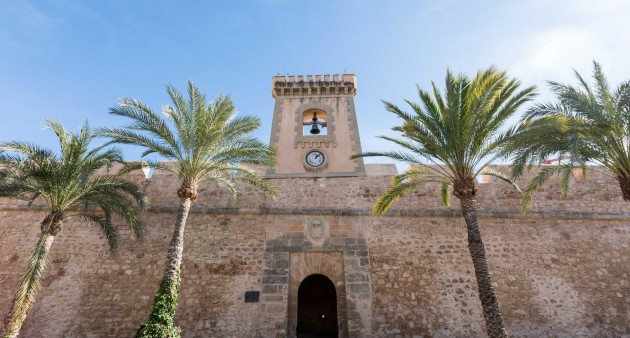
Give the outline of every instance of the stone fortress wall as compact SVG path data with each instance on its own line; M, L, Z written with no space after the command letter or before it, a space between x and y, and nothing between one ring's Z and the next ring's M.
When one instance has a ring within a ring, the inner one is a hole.
M426 186L399 200L388 214L377 218L368 212L390 183L393 166L366 165L366 177L272 179L284 194L273 201L249 187L241 187L241 198L234 202L225 191L208 184L200 186L200 195L187 219L182 290L176 321L183 328L183 337L286 337L294 320L294 288L304 276L317 271L332 278L341 297L342 335L353 337L476 337L486 335L471 262L466 245L465 225L455 198L450 208L440 205L438 186ZM490 269L508 330L513 337L618 337L630 335L630 204L623 202L616 182L593 172L586 181L574 183L570 200L561 200L557 183L548 186L536 196L533 212L523 216L518 210L519 194L507 185L493 181L479 186L479 213ZM147 238L136 242L123 230L119 252L110 256L100 231L77 220L69 220L54 243L42 289L23 329L23 337L131 337L146 318L163 269L165 255L175 219L177 178L162 171L147 180L139 172L130 174L149 194L152 205L143 215ZM0 314L5 315L37 238L44 210L9 200L0 200ZM244 303L245 291L261 291L259 303ZM316 222L323 231L315 236L307 230Z

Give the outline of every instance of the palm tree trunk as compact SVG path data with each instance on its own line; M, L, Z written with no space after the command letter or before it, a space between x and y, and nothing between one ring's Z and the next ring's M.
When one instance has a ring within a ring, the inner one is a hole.
M166 264L164 274L158 292L155 297L150 317L148 323L142 325L136 335L136 337L174 337L179 335L173 332L179 332L179 328L175 328L173 319L176 311L180 287L180 273L182 261L184 244L184 231L187 218L192 202L192 198L181 198L181 203L178 210L176 223L167 254Z
M55 236L47 232L42 232L28 264L27 271L23 278L17 293L12 303L10 311L7 315L4 322L4 338L14 338L18 336L23 323L27 316L29 310L35 299L40 286L40 282L47 262L47 256L54 240Z
M630 201L630 178L622 177L617 177L622 193L623 199L625 201Z
M467 226L469 251L473 262L478 287L479 297L482 305L488 336L491 338L508 337L504 326L503 319L489 273L485 249L479 229L477 218L476 205L476 200L474 196L465 196L460 199L463 214Z
M176 224L168 250L165 269L163 277L163 281L175 281L178 277L180 272L183 254L184 242L184 232L187 218L192 202L190 198L184 198L178 210Z

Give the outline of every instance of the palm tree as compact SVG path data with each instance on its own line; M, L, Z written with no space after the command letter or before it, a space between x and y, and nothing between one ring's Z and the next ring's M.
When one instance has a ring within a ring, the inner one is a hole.
M146 149L143 156L155 153L172 162L162 168L178 175L181 185L177 192L180 202L172 238L168 250L165 269L158 293L155 298L149 321L141 326L135 337L178 337L181 330L172 323L178 300L185 224L192 202L198 198L197 188L199 184L205 181L210 181L229 190L235 198L237 194L235 183L240 180L274 196L278 193L275 188L249 168L241 165L267 166L273 164L276 154L265 144L248 135L260 126L259 118L249 116L235 117L236 111L231 99L227 96L222 95L210 103L206 103L206 96L189 80L188 85L188 100L172 86L167 86L167 92L174 105L162 108L163 118L138 100L130 98L122 99L119 106L111 109L110 113L128 118L133 121L123 128L102 128L99 133L119 143L140 145Z
M490 68L479 72L472 80L463 74L455 75L447 70L444 95L433 82L431 92L418 88L421 104L405 100L414 112L408 113L391 103L383 100L387 110L393 113L403 120L403 124L392 129L402 134L402 138L380 136L402 147L404 151L369 152L354 156L383 156L412 164L407 171L395 176L392 181L392 186L377 202L373 208L373 214L382 214L400 197L425 183L432 182L441 184L441 199L448 206L451 192L460 200L462 213L466 222L468 234L468 246L474 267L488 335L492 337L507 337L502 316L491 281L484 247L478 224L476 198L477 193L476 178L483 170L483 174L495 176L507 182L512 183L507 177L485 167L504 155L502 146L512 135L512 129L501 133L502 125L526 102L532 99L535 94L535 87L530 87L518 92L520 84L516 79L510 79L506 73Z
M523 176L525 169L535 165L542 165L547 158L555 157L559 159L557 165L541 166L524 191L521 207L524 211L530 207L536 190L541 187L553 176L559 175L563 197L567 197L571 175L576 170L582 170L585 175L587 169L597 171L618 181L624 201L630 201L630 81L623 82L614 89L611 89L600 65L594 61L593 79L595 84L591 85L574 69L578 82L576 86L549 81L550 86L558 101L536 104L526 113L511 146L516 152L512 168L512 175L517 178ZM593 164L605 167L608 171L592 168L588 169L585 164Z
M4 337L17 337L23 323L40 287L40 282L44 272L48 254L55 238L62 229L66 220L76 216L96 225L103 231L112 253L118 248L118 232L113 221L113 216L121 216L126 222L138 238L142 237L142 229L133 204L127 197L132 197L140 207L146 206L146 199L138 187L117 175L99 175L99 170L112 168L112 163L122 161L119 149L101 146L90 149L90 143L94 137L86 122L78 133L71 133L65 130L62 125L48 120L47 125L57 135L60 145L60 154L25 142L7 142L0 145L0 196L16 198L28 201L30 206L35 200L42 200L47 206L46 216L41 223L41 234L28 264L27 269L4 323Z

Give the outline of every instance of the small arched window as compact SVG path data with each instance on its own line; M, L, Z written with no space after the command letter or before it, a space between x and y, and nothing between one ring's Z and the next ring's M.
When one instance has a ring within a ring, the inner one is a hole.
M305 112L304 111L302 120L303 128L303 136L322 136L327 135L328 119L327 113L322 110L309 110Z

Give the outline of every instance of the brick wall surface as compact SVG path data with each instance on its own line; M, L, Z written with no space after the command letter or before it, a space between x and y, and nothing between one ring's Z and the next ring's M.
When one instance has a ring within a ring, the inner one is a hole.
M467 251L465 227L455 198L449 208L440 205L437 186L424 186L396 202L389 214L379 217L369 215L370 208L389 185L390 175L346 178L300 178L271 180L284 194L273 201L250 187L242 187L239 201L233 200L224 190L204 183L188 219L185 237L182 292L176 322L183 328L183 337L279 337L287 335L289 280L289 253L342 251L347 329L348 336L409 337L478 337L485 333L471 260ZM519 193L506 185L493 181L479 186L479 216L491 273L509 333L517 337L617 337L630 335L630 205L622 200L617 183L595 172L584 182L574 182L570 199L562 200L555 182L538 193L532 212L523 216L518 210ZM148 181L139 173L130 174L149 194L152 206L142 214L147 236L143 241L134 240L122 229L120 250L110 257L103 234L77 219L69 219L55 240L41 290L23 329L23 337L131 337L148 312L160 278L178 202L175 192L179 184L174 176L159 171ZM0 209L0 314L6 314L38 234L44 211L39 204L27 209L23 203L2 199ZM314 240L308 229L315 219L325 228L323 239ZM261 291L260 303L244 303L244 291Z

